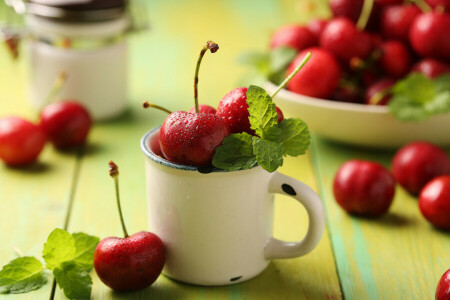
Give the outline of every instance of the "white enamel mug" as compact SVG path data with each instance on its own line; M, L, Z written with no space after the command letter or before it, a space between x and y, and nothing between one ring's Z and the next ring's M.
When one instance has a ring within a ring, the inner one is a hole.
M161 238L167 249L166 262L163 272L166 276L184 282L199 285L226 285L245 281L261 273L267 266L271 259L299 257L311 252L317 245L321 238L325 225L325 212L320 198L311 188L295 179L276 172L270 173L258 166L248 170L226 171L210 168L200 168L172 163L159 156L159 127L145 134L141 141L141 148L146 156L146 178L149 219L149 230ZM309 217L309 225L306 236L300 242L283 242L272 237L274 197L274 193L290 195L305 207Z

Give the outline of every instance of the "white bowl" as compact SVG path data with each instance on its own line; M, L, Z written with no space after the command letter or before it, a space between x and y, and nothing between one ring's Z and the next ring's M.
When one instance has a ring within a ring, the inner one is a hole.
M310 97L294 93L284 89L275 96L274 101L286 115L300 118L307 123L310 131L325 138L339 142L366 147L381 148L397 148L414 141L428 141L441 146L450 146L450 113L435 115L423 122L402 122L396 119L388 110L387 106L380 106L346 103ZM269 82L265 86L269 94L276 90L276 86Z

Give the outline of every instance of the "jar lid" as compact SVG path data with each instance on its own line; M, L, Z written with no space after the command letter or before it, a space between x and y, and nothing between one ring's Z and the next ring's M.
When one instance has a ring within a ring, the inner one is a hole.
M30 0L27 4L27 12L38 16L52 19L56 19L60 21L75 22L90 22L103 21L120 18L124 15L127 2L126 0Z

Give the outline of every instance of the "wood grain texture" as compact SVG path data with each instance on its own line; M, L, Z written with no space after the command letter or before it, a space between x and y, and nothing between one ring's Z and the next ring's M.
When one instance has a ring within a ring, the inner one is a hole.
M434 299L435 288L440 277L450 266L450 234L436 229L429 224L422 216L418 207L417 198L408 195L399 185L396 190L396 196L388 214L378 219L369 219L352 217L345 213L337 204L332 193L332 181L339 167L347 160L356 158L376 161L389 168L394 152L359 149L340 145L317 138L314 144L313 159L320 182L320 188L321 194L326 203L328 222L339 276L345 298L350 299Z

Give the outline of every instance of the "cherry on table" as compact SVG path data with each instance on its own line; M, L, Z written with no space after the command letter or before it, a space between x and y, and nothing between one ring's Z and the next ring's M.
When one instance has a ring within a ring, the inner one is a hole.
M311 52L311 58L302 70L302 72L297 73L287 85L287 89L293 92L312 97L323 98L329 98L338 85L341 74L341 70L338 62L330 52L324 49L323 48L312 48L306 49L298 54L296 58L292 61L287 70L287 74L291 73L295 68L304 58L308 52Z
M276 30L272 36L270 44L271 49L283 46L286 47L290 47L298 51L317 45L317 40L313 33L306 27L297 25L286 25Z
M419 207L424 217L432 224L438 228L445 230L450 230L450 175L443 175L435 178L426 184L421 191L419 197Z
M415 18L410 29L410 43L415 51L422 56L446 60L450 60L450 14L435 12L428 12L430 13L425 13Z
M0 159L4 161L7 165L14 166L22 166L33 163L38 157L45 145L47 138L44 131L41 126L37 125L18 117L5 117L0 119Z
M416 63L412 68L412 72L417 72L421 73L430 78L435 78L441 75L446 74L450 74L450 65L442 61L430 58L426 58Z
M67 100L52 103L44 107L40 115L40 122L43 129L46 133L51 143L57 148L66 148L78 146L84 144L86 140L92 124L91 116L85 107L79 103L73 100Z
M118 166L111 161L109 164L110 174L115 181L116 197L122 228L124 232L124 238L114 237L109 237L100 241L95 250L94 255L94 268L101 281L115 291L130 291L142 289L151 285L159 276L164 266L165 260L165 246L159 237L153 233L142 231L130 236L128 234L124 222L120 203L118 181Z
M416 17L421 14L420 10L417 6L413 5L396 5L392 6L389 6L384 9L381 16L381 30L384 37L388 39L395 39L400 40L406 43L409 43L409 33L411 25Z
M392 165L393 174L400 185L411 194L418 195L422 188L432 179L439 176L449 174L450 170L450 162L445 152L437 146L427 142L413 142L399 149L393 158Z
M391 205L395 192L395 179L389 171L381 165L374 162L359 160L350 160L343 164L339 169L334 179L333 186L333 191L336 201L344 210L350 214L373 217L377 217L386 213Z
M435 300L449 300L450 298L450 270L449 268L442 276L437 286L435 296Z

